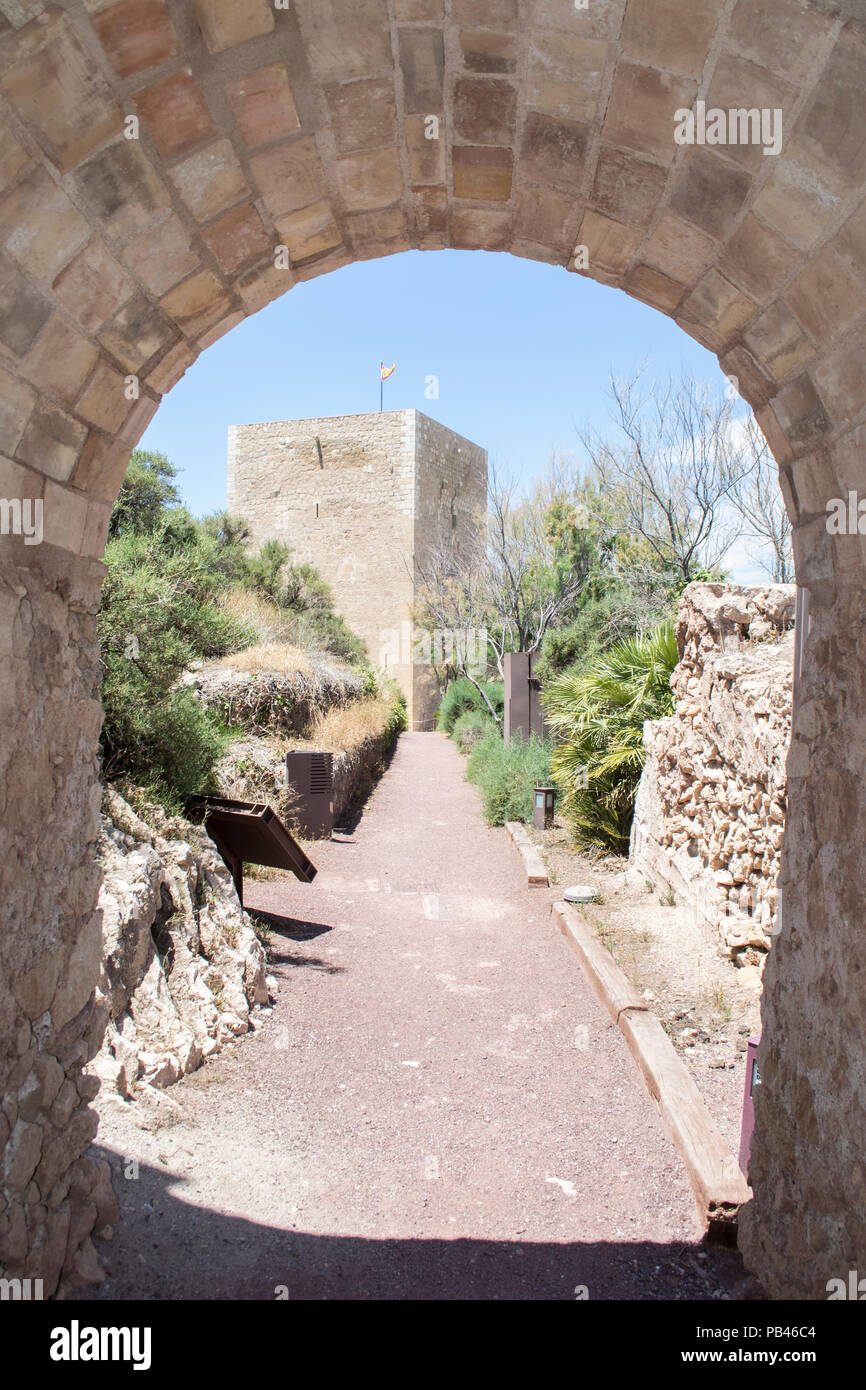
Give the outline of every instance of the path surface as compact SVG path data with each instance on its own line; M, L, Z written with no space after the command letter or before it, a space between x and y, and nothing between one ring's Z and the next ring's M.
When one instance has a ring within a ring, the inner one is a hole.
M464 761L450 742L435 734L407 734L353 833L311 850L320 872L314 884L250 882L246 905L286 918L273 940L272 972L280 982L276 1007L258 1030L240 1042L232 1058L210 1064L172 1088L185 1118L156 1132L122 1131L109 1119L102 1140L119 1174L121 1155L141 1159L138 1179L116 1178L123 1214L118 1234L101 1249L109 1274L101 1298L273 1298L281 1285L291 1298L471 1298L571 1299L582 1285L590 1298L712 1298L733 1284L735 1259L696 1245L693 1202L681 1167L621 1038L593 997L550 913L551 892L526 889L519 856L503 831L484 828L475 789L463 781Z

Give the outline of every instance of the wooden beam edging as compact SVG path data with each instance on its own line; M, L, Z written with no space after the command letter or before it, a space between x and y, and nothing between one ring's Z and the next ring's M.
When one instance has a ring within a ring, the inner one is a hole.
M683 1161L697 1204L699 1218L710 1240L733 1243L740 1208L752 1195L738 1164L709 1113L693 1079L655 1015L649 1009L583 917L572 905L560 900L552 908L559 927L576 952L596 994L622 1032L670 1136Z
M526 871L528 887L549 887L548 871L539 852L522 823L518 822L505 822L506 831L520 853Z

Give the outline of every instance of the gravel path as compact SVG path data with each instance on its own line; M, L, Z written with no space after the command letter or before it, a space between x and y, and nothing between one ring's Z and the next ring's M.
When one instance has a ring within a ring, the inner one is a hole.
M355 831L311 850L320 874L310 887L288 880L249 883L246 906L284 919L273 937L272 972L280 981L276 1007L231 1053L171 1088L183 1117L151 1133L135 1128L119 1110L107 1110L99 1140L113 1161L123 1214L118 1233L101 1251L110 1275L99 1298L272 1298L282 1285L290 1298L571 1299L582 1285L590 1298L714 1298L731 1289L740 1271L736 1256L697 1245L693 1202L682 1168L617 1030L596 1002L549 911L555 891L527 890L517 852L502 831L484 828L475 789L463 781L464 761L450 742L436 734L405 734Z

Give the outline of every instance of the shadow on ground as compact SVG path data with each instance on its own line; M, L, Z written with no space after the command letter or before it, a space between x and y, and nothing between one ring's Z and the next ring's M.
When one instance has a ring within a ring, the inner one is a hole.
M472 1239L378 1239L281 1229L188 1204L173 1188L180 1180L168 1170L141 1164L137 1180L125 1179L119 1156L98 1147L91 1151L110 1161L122 1216L114 1240L98 1243L108 1277L102 1287L82 1292L74 1301L143 1299L158 1300L275 1300L279 1289L292 1300L572 1300L581 1295L593 1300L712 1300L733 1293L744 1272L737 1252L684 1243L660 1244L646 1242L568 1243Z

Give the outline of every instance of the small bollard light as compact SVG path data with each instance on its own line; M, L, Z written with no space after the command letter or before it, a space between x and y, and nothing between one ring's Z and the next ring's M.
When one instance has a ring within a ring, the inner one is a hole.
M542 785L534 787L534 799L533 822L535 828L540 830L549 829L554 825L554 813L555 787Z

